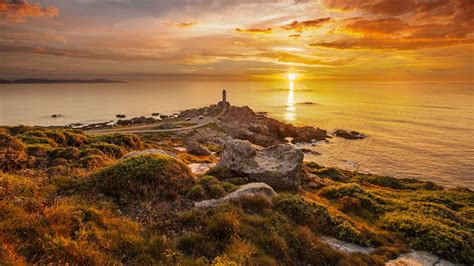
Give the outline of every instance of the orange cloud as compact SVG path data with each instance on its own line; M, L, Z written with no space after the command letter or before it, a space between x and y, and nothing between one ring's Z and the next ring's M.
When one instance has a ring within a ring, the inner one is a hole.
M59 9L55 7L42 8L40 4L36 3L30 3L26 0L13 0L9 1L5 0L0 0L0 18L3 18L13 22L25 22L25 17L44 17L49 18L54 17L59 15Z
M198 22L194 21L196 22L186 22L176 23L176 26L179 28L189 28L194 26L198 24Z
M312 28L318 28L320 27L331 20L331 18L327 17L328 18L323 18L298 22L297 20L296 20L289 24L281 27L284 29L287 30L295 30L299 32L301 32L304 30Z
M242 33L259 34L271 34L272 32L272 28L261 29L255 28L247 29L243 29L237 28L236 31Z
M379 50L415 50L419 49L449 46L474 43L474 40L470 39L442 39L434 41L427 39L401 39L379 38L350 38L329 42L325 42L311 43L310 46L317 47L340 49L356 49Z
M359 18L356 18L351 20L343 27L347 30L351 32L360 33L366 35L389 34L393 34L398 33L408 28L409 26L407 23L395 18L388 18L372 20L368 20Z

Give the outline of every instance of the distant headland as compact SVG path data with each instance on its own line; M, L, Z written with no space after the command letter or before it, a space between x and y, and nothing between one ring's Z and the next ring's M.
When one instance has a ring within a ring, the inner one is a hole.
M84 79L86 80L80 79L24 79L10 80L0 79L0 84L50 84L71 83L127 83L124 81L111 80L103 79L94 79L90 80Z

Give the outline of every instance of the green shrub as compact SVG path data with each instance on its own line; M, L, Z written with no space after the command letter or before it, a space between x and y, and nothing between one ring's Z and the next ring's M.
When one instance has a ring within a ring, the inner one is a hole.
M49 138L54 140L57 144L62 145L68 144L67 143L67 139L63 132L60 130L47 130L46 132L45 130L45 135Z
M219 198L237 189L238 188L234 185L226 182L222 182L215 178L211 176L204 176L197 180L196 185L188 192L187 197L193 200L200 200L214 198Z
M68 147L66 148L57 148L49 152L50 157L55 158L61 158L69 160L74 160L79 158L80 156L80 152L78 148L74 147Z
M405 189L407 188L399 179L391 177L385 176L374 176L360 175L358 176L361 181L365 181L367 182L378 186L391 188L398 189Z
M327 168L324 168L313 170L310 172L322 178L327 178L340 182L346 182L350 180L351 176L347 174L344 171L331 167Z
M101 151L108 156L112 158L122 158L125 153L124 149L117 145L108 143L98 142L100 143L95 143L89 146L92 148L95 148Z
M207 239L205 235L198 233L194 232L190 232L179 238L176 246L178 250L189 256L198 257L202 256L207 257L214 257L218 253L213 243Z
M230 170L226 168L216 166L208 170L205 174L205 175L210 176L212 176L220 180L224 180L232 178L236 177L235 176L235 174Z
M343 240L364 245L369 245L369 240L364 238L361 232L352 226L349 222L338 216L334 216L330 214L325 206L312 202L308 202L299 196L287 195L277 197L274 203L277 209L286 215L298 224L307 226L315 232L331 235Z
M6 171L18 169L25 167L27 162L27 156L25 152L25 145L18 139L10 135L5 132L0 132L0 170L6 170Z
M42 144L32 144L26 146L26 151L28 155L30 155L38 157L46 157L51 150L52 150L52 147L48 145Z
M474 246L472 240L472 235L467 231L460 230L433 219L428 216L409 211L397 211L395 212L387 213L381 220L380 224L386 229L391 230L401 235L409 244L413 249L424 250L438 255L455 262L460 262L470 264L474 264Z
M102 170L93 175L92 178L97 186L107 195L112 197L120 202L127 202L133 199L153 198L168 199L173 199L180 195L184 194L191 189L194 183L194 179L187 166L175 159L171 157L163 155L140 155L132 157L126 159Z
M341 184L329 186L322 189L319 194L324 197L330 199L339 199L342 205L342 210L346 212L353 212L363 216L370 216L370 214L378 214L383 213L384 209L383 205L387 204L385 199L375 195L357 184L351 183L346 184Z
M257 195L259 196L255 196L241 197L236 200L235 199L232 203L239 206L240 207L247 213L254 214L260 214L264 212L266 210L268 210L272 208L273 204L270 198L263 196Z
M108 164L109 162L107 158L103 156L99 155L88 155L90 156L83 157L73 163L73 166L76 167L88 169L96 169L104 166Z
M80 158L92 155L99 155L105 157L106 155L100 150L96 148L91 148L87 147L80 150Z
M123 133L114 133L116 134L111 134L105 135L95 136L93 140L95 143L99 142L103 142L117 145L124 148L131 150L139 150L143 149L144 145L140 138L135 135L131 134Z
M79 132L67 131L66 132L65 130L64 135L66 139L66 143L68 146L79 147L83 145L87 142L89 141L89 137Z
M223 213L219 213L213 216L207 228L208 235L215 239L219 241L224 241L229 240L232 236L236 234L239 228L240 224L238 219L233 213L229 212L225 212Z

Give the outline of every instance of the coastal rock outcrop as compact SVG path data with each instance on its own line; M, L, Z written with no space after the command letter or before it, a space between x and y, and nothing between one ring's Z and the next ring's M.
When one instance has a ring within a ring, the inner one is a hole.
M271 187L264 183L250 183L240 187L239 189L219 199L206 200L194 203L194 206L200 208L206 208L213 207L217 205L224 204L237 199L244 197L262 196L271 197L277 195L277 194Z
M359 132L355 131L348 131L339 129L333 132L333 133L335 136L347 139L363 139L367 137Z
M153 117L149 117L141 116L142 117L137 117L130 119L121 119L117 121L117 124L122 126L127 125L138 124L151 123L155 122L157 119Z
M227 111L220 119L219 126L225 129L227 133L234 138L248 140L253 143L265 147L286 142L286 138L291 137L293 143L304 142L318 141L326 139L328 131L317 128L307 126L299 127L270 118L265 115L253 112L253 110L246 106L242 107L230 106Z
M267 148L262 148L254 146L249 141L235 140L230 140L224 145L220 160L216 166L226 168L234 172L247 176L252 179L257 181L266 183L274 188L290 190L295 190L299 188L302 172L303 158L304 156L302 152L291 145L287 144L280 144L271 146Z

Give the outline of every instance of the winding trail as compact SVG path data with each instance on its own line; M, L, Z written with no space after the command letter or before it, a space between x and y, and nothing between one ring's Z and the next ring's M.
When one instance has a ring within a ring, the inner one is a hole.
M228 106L225 103L223 110L219 114L214 117L207 117L202 119L194 118L194 120L199 124L191 126L179 128L163 129L147 129L154 125L147 125L131 126L119 128L102 129L96 130L92 130L84 131L88 134L99 134L122 133L149 133L176 132L196 129L202 127L206 126L211 123L216 122L218 118L222 116L227 110Z

